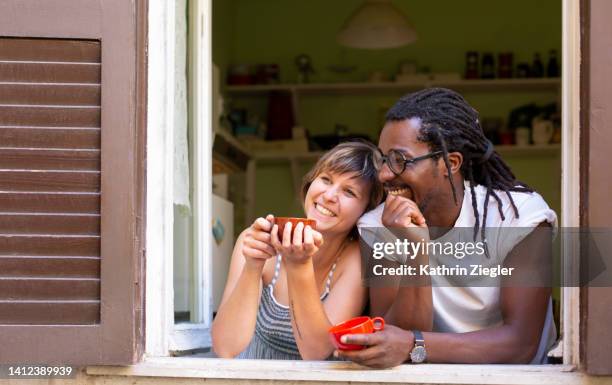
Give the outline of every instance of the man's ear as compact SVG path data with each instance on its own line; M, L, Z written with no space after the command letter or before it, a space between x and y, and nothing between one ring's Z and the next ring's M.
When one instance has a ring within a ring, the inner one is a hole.
M459 152L452 152L448 153L448 159L450 166L450 170L452 174L456 174L459 173L463 162L463 157L461 153ZM444 167L444 176L447 177L449 176L445 164ZM442 158L442 162L444 162L443 160Z

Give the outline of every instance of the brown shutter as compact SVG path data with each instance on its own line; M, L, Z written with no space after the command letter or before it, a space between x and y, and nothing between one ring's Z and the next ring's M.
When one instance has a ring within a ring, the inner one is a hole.
M138 38L143 39L142 28L137 30L135 12L143 13L142 5L124 1L9 0L0 2L0 342L0 363L129 364L139 359L143 347L141 258L143 199L144 151L142 87L143 55L138 55Z
M612 2L608 0L582 0L581 5L582 40L581 93L581 183L583 187L581 193L581 223L582 227L605 228L609 231L612 227L612 204L610 198L612 187L612 180L610 172L610 150L612 146L612 131L610 125L612 121L612 44L612 24L609 19L612 14ZM612 360L610 356L610 348L612 344L612 287L591 287L581 289L581 359L588 373L598 375L612 375ZM609 256L610 250L600 250Z
M100 301L100 42L50 39L0 38L0 200L3 204L0 215L0 324L44 325L49 324L99 324ZM89 210L73 208L73 202L92 201ZM37 207L28 204L37 201Z

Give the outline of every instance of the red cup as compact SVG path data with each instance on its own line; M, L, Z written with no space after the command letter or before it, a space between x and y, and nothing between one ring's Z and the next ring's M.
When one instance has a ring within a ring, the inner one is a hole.
M278 226L278 232L279 240L282 241L285 225L290 222L292 223L292 228L291 237L293 237L293 232L297 224L301 222L305 226L303 227L310 226L313 230L316 229L316 220L312 219L292 217L275 217L275 222Z
M345 344L341 342L341 337L346 334L368 334L383 330L385 323L384 319L381 317L376 317L372 318L365 316L356 317L331 327L329 330L330 339L335 347L341 350L360 350L364 348L364 345L350 344Z

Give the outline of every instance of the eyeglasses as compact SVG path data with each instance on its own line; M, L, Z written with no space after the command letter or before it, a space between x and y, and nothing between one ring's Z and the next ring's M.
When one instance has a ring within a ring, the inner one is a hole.
M413 164L419 161L435 157L443 153L443 151L437 151L421 156L415 158L407 159L405 155L401 151L395 150L390 150L386 156L379 149L379 159L377 159L377 166L379 170L382 169L383 164L386 163L391 171L397 176L401 175L405 171L407 164Z

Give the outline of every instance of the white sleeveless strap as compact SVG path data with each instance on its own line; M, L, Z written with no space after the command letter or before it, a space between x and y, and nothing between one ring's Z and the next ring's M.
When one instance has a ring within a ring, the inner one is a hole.
M273 278L270 284L272 287L276 285L275 284L278 278L280 270L281 264L281 256L280 253L277 257L277 261L275 267Z
M329 272L325 287L325 291L324 294L328 294L330 290L332 278L335 270L336 268L337 262L334 262L333 266L332 267Z

